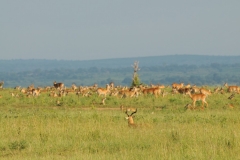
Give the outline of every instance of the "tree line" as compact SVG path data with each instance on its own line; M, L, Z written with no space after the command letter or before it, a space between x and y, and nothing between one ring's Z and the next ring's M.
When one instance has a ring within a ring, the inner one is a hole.
M0 71L0 81L4 80L4 87L14 87L18 85L24 87L34 83L37 86L48 86L53 84L53 81L59 81L64 82L66 86L70 86L73 82L77 85L92 85L96 83L100 86L104 86L108 83L113 82L117 85L131 86L133 75L133 69L130 65L129 67L112 68L104 67L75 68L66 68L42 69L40 68L32 70L24 71L14 71L10 72ZM171 65L149 66L145 66L141 67L141 61L139 64L140 71L139 69L138 74L141 83L148 84L160 84L169 85L175 82L180 82L199 85L221 85L225 82L228 82L230 84L240 85L240 63L230 64L225 64L213 63L209 65L189 65L185 64L181 65Z

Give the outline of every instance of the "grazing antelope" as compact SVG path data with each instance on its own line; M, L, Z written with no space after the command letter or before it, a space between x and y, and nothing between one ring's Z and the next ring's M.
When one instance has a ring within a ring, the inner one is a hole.
M63 89L64 87L64 83L59 82L58 84L55 80L53 83L53 86L57 89Z
M204 105L205 103L207 107L208 105L208 104L205 99L206 99L207 95L200 93L196 94L192 94L189 92L185 93L188 94L192 100L193 102L193 106L195 109L195 105L196 101L202 101L202 109L204 109Z
M235 94L231 94L230 97L227 98L231 100L235 97Z
M125 118L128 119L128 126L131 127L136 127L136 125L133 120L133 114L137 113L137 109L129 115L127 112L127 110L124 112L126 113L128 117Z

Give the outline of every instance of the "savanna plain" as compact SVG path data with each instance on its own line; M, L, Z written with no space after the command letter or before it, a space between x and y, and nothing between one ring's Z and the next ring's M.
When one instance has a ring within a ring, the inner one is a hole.
M174 160L191 159L224 159L240 159L239 149L240 147L240 110L239 108L240 96L236 93L234 98L228 99L233 93L228 93L226 87L224 92L220 93L213 93L207 97L208 107L201 109L201 102L196 102L196 109L185 107L193 102L188 95L178 93L173 95L170 88L164 88L164 92L169 94L156 96L150 95L140 95L137 97L123 97L107 95L103 104L102 102L103 96L99 96L94 92L88 96L77 95L73 92L63 96L51 97L49 92L42 92L37 96L26 96L26 94L12 88L5 88L0 91L1 98L0 99L0 159L22 159L26 160L41 159L82 159L86 160L91 159L135 159L139 160L154 159ZM132 116L137 127L129 127L126 113L131 114L128 108L134 108L138 111ZM206 86L209 90L214 91L215 86Z

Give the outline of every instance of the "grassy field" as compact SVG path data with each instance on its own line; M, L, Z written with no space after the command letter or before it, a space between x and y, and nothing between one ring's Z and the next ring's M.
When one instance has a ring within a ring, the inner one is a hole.
M125 98L107 97L106 101L106 105L100 105L101 98L95 95L88 97L78 97L74 95L58 98L52 98L46 93L34 98L35 97L28 98L20 93L19 97L11 97L11 92L17 92L12 89L5 89L0 92L1 97L0 102L0 159L22 159L26 160L41 159L114 159L175 159L225 159L240 159L239 149L240 147L240 134L238 131L240 124L239 107L240 97L237 93L235 98L231 100L226 99L231 95L230 93L220 94L212 94L206 99L210 106L204 110L188 110L184 108L186 104L191 103L190 97L178 94L155 98L150 95L146 97L130 98ZM138 108L138 112L135 114L134 121L138 126L135 128L128 127L126 118L126 114L119 109L120 105L127 107L131 107ZM60 106L55 105L57 100L61 102ZM231 103L235 108L228 107ZM197 107L201 104L197 102Z

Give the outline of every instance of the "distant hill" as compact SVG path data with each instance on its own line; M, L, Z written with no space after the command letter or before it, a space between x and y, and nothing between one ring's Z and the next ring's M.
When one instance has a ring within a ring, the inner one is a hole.
M170 56L139 57L127 58L107 59L99 60L79 61L31 59L27 60L0 60L0 81L4 81L4 87L13 87L19 85L23 87L34 83L37 86L43 86L52 85L53 81L64 82L66 86L71 86L72 82L78 85L91 85L95 83L99 84L99 86L105 86L108 82L113 82L117 85L131 85L133 70L132 66L135 61L139 61L139 65L140 69L139 74L142 83L147 84L160 84L158 83L169 85L174 82L181 82L199 85L221 85L225 82L236 85L240 85L240 73L239 75L240 67L240 56L210 56L176 55Z
M194 55L171 55L169 56L155 56L143 57L121 58L112 59L92 60L77 61L63 60L56 60L36 59L20 60L22 59L6 60L0 60L0 72L10 72L29 71L37 69L48 70L63 68L66 69L89 68L93 67L102 68L119 68L130 67L135 61L139 61L139 66L141 67L160 66L171 65L175 64L180 65L186 64L187 65L198 65L196 66L205 65L209 65L214 63L223 64L234 64L240 62L240 56L216 56Z

